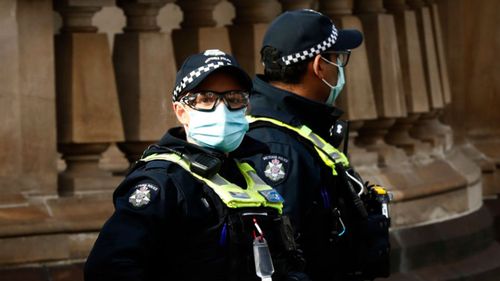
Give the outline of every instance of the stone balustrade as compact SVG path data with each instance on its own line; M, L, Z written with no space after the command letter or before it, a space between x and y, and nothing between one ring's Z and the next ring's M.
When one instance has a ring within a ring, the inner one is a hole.
M282 11L304 8L315 8L327 15L341 28L355 28L364 32L365 42L353 51L346 72L346 85L336 105L346 111L344 117L350 120L350 160L365 179L385 185L393 192L395 200L392 205L393 272L399 272L389 280L405 280L409 276L427 276L419 268L431 268L434 262L465 262L471 256L497 257L499 252L492 229L500 224L500 210L493 207L500 192L500 142L499 111L487 108L492 100L500 105L500 99L491 93L498 83L494 66L479 50L463 44L476 39L491 48L484 53L494 56L491 50L500 46L459 18L469 10L482 28L498 21L493 13L496 1L490 0L476 5L463 0L258 0L116 0L72 0L50 1L5 0L0 2L0 60L4 66L0 69L0 113L5 121L1 127L0 202L0 273L13 274L15 266L63 261L76 264L64 270L77 274L103 222L112 212L111 193L123 177L110 172L123 172L124 166L101 154L116 142L130 163L135 161L145 147L159 139L167 128L177 124L170 105L171 93L178 64L190 54L209 48L217 48L233 53L250 74L261 73L260 44L268 24ZM95 20L104 7L112 7L122 18L110 16L96 24ZM482 272L493 272L499 265L490 259ZM66 167L58 174L57 161L64 161ZM483 206L484 201L496 215L493 219ZM452 247L462 247L462 254L454 256ZM61 17L60 28L56 28L55 16ZM434 280L453 280L444 275ZM426 250L427 256L420 254L419 247Z

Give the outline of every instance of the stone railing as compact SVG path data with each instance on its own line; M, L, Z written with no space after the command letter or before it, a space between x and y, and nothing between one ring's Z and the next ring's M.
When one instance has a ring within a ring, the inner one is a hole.
M463 1L454 6L450 1L388 0L258 0L161 0L23 1L7 0L0 3L1 42L9 42L0 50L1 72L0 110L7 121L2 128L3 147L0 175L0 266L56 261L84 259L104 221L112 212L111 193L120 181L128 162L134 162L146 146L158 140L167 128L176 124L170 101L177 65L189 54L210 48L217 48L234 54L250 74L263 72L259 58L260 44L267 25L282 11L300 8L315 8L330 16L341 28L357 28L364 32L365 42L353 52L346 74L346 87L337 105L346 111L345 117L351 121L350 148L351 161L366 179L386 186L396 195L392 208L395 249L406 249L403 237L408 230L477 213L483 204L483 194L494 198L500 191L498 126L482 125L471 135L460 125L470 122L446 117L466 108L464 91L452 85L462 85L460 73L466 67L457 61L457 52L450 54L449 45L456 41L453 25ZM488 103L488 96L478 94L478 99ZM410 258L400 251L399 260ZM451 120L451 127L442 123L443 119ZM401 263L396 263L395 271L402 270ZM485 223L480 228L487 228L492 224Z

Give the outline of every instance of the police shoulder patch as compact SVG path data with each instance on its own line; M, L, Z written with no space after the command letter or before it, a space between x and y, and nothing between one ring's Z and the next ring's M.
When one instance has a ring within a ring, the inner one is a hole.
M132 194L130 196L128 201L133 207L138 208L146 206L152 201L158 192L160 188L153 184L149 183L140 183L142 184L138 184L132 189L134 190Z
M264 173L265 177L269 180L268 183L272 185L276 185L281 183L286 180L288 175L289 165L289 159L283 156L276 154L270 154L268 155L264 155L262 158L263 163L262 167L264 167Z

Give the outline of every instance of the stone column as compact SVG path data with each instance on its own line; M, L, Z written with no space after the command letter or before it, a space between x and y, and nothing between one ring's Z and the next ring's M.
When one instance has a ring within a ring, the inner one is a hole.
M403 87L404 88L407 112L407 116L396 119L395 125L390 129L389 134L385 137L387 142L402 148L410 155L417 154L422 155L430 153L430 144L421 142L417 139L410 137L409 130L419 118L421 114L429 111L429 104L421 50L420 45L415 11L409 10L404 0L384 0L385 7L394 17L396 29L398 48L400 57Z
M263 73L263 67L261 62L260 51L264 35L270 22L279 14L279 3L275 0L231 0L236 10L236 18L233 20L234 24L229 27L232 49L233 53L243 68L251 75L258 73Z
M438 56L436 52L436 46L430 10L425 4L423 0L407 0L407 4L417 12L417 22L419 29L419 35L424 62L424 71L426 75L426 85L429 97L430 105L430 111L422 115L419 120L410 132L415 137L427 142L430 142L438 153L451 149L452 143L452 133L450 128L441 124L438 119L442 112L444 105L444 98L441 83L438 62Z
M124 151L129 161L133 162L139 159L144 149L161 138L167 128L176 125L176 118L171 109L171 94L174 84L176 69L171 37L161 32L156 19L160 8L173 0L118 0L117 5L123 9L128 21L122 34L116 34L115 39L113 57L125 136L125 142L119 143L120 149Z
M359 144L363 144L368 150L377 151L379 155L379 164L386 166L390 165L394 166L401 165L401 162L407 161L404 151L388 144L383 140L388 131L395 123L397 118L401 118L406 116L406 108L402 78L401 67L397 43L396 31L393 16L385 13L382 0L359 0L355 2L356 6L356 13L363 23L365 42L367 50L371 77L376 105L378 119L366 121L360 131Z
M1 15L2 30L0 34L0 41L2 46L0 51L2 68L0 75L0 82L2 86L0 93L0 109L3 121L0 127L1 150L0 157L0 192L5 195L0 197L0 204L4 201L11 205L24 201L24 195L51 195L57 192L55 111L53 43L52 38L52 4L48 1L38 1L34 2L24 1L5 1L0 8L7 13Z
M173 29L172 35L176 60L179 66L189 55L200 52L207 49L219 49L227 53L231 53L231 48L228 29L225 27L216 27L216 22L213 17L213 13L215 6L222 0L179 0L175 3L180 6L183 12L184 18L181 24L181 29Z
M430 10L432 21L433 30L436 47L436 51L438 58L438 66L441 83L441 88L443 95L443 110L439 114L437 125L438 129L445 138L445 147L449 149L453 143L454 139L453 133L451 127L448 125L444 125L441 121L444 114L444 109L452 102L447 62L446 57L446 52L444 47L441 23L438 7L434 0L426 0Z
M451 94L446 56L443 44L443 38L442 34L441 23L437 5L434 0L426 0L431 14L431 20L433 29L434 39L436 47L436 54L438 58L438 64L439 74L441 85L441 89L443 96L443 108L438 113L438 117L437 121L434 126L440 133L444 137L445 145L445 149L450 149L453 143L454 138L452 130L450 126L441 123L440 119L442 119L444 112L444 108L451 103Z
M444 104L448 106L451 102L451 92L450 88L448 71L446 55L443 39L443 34L441 26L441 22L437 3L436 5L435 0L426 0L427 4L428 4L430 9L434 34L434 38L436 45L436 49L438 57L438 65L443 95Z
M377 118L373 86L371 81L370 72L365 41L362 45L352 51L349 63L345 69L346 84L336 103L338 107L345 111L343 118L350 120L350 133L349 144L350 158L351 162L358 170L368 166L370 170L376 169L378 158L377 153L368 151L355 145L356 140L358 136L358 130L362 127L364 120L371 120ZM361 21L357 17L352 15L353 4L353 0L339 0L333 1L319 0L319 10L332 19L337 27L342 28L352 28L357 29L363 32L363 27ZM367 171L364 175L368 174Z
M11 204L16 201L23 202L19 189L24 189L20 182L22 166L22 156L21 129L21 112L20 108L21 98L20 92L19 53L19 43L18 24L16 16L17 0L11 0L9 1L0 1L0 26L2 26L0 33L0 60L3 64L0 68L0 106L0 117L2 121L0 127L0 148L2 151L0 154L0 191L3 195L0 198L0 205L5 204Z
M55 8L61 15L63 19L63 26L60 34L56 35L55 41L56 51L56 83L57 105L58 135L58 148L67 164L67 169L59 175L59 194L66 195L88 191L95 191L115 188L120 179L112 177L110 173L102 170L98 167L98 161L102 152L114 141L123 141L123 130L110 51L106 34L97 33L97 28L92 25L91 17L105 5L112 4L112 1L87 1L66 0L55 2Z
M20 54L19 59L20 82L19 89L21 96L21 123L22 135L20 140L22 144L22 172L21 180L24 186L30 190L30 195L41 194L57 194L57 168L56 133L54 63L53 22L51 1L24 1L18 1L17 21L18 25Z

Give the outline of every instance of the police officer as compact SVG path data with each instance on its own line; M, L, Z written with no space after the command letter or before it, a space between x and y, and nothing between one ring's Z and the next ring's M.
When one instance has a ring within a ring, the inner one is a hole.
M297 10L283 13L271 23L264 37L261 52L265 74L255 77L251 105L250 117L251 125L248 135L269 145L271 153L258 153L245 159L254 164L259 175L282 194L286 201L284 212L289 215L297 232L298 242L303 248L307 264L307 272L312 280L363 280L388 275L388 256L389 250L388 231L389 219L386 211L388 196L384 189L368 187L350 167L346 155L337 149L344 136L346 124L338 120L343 111L333 106L345 83L344 69L347 65L351 51L362 43L362 34L357 30L338 30L329 18L314 10Z
M173 108L182 127L170 129L160 141L146 150L142 157L116 190L113 196L115 211L103 227L85 265L85 280L176 280L309 280L300 270L303 262L293 240L293 232L286 218L281 216L283 199L278 193L257 176L252 167L234 159L265 150L265 146L244 135L249 126L245 116L249 100L250 79L233 58L219 50L208 50L203 53L189 56L177 74L175 88L173 92Z

